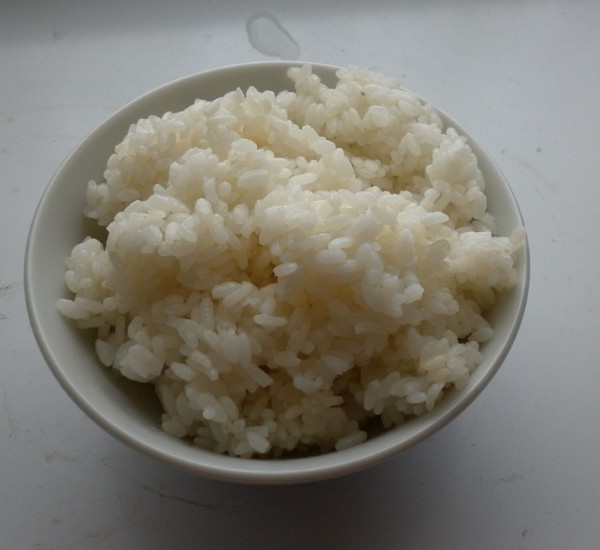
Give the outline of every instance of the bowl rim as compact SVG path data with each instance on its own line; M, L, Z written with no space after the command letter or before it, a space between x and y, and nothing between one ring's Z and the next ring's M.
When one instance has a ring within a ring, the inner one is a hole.
M37 292L34 282L34 268L38 235L43 229L42 218L54 188L60 185L61 177L85 145L147 100L200 80L259 70L284 70L293 66L311 65L315 72L333 73L343 67L325 64L299 61L256 61L248 63L228 65L190 74L160 85L132 100L107 117L81 140L62 162L46 186L36 208L28 234L24 260L24 285L26 305L33 333L42 354L54 376L67 394L86 415L107 432L125 444L155 458L189 472L220 480L257 484L282 484L315 481L349 474L379 463L411 447L430 436L449 423L467 408L491 381L511 349L522 321L526 307L530 280L530 254L527 236L524 241L520 267L518 307L501 348L481 377L446 411L431 418L428 414L409 420L413 424L423 424L409 436L399 440L394 437L394 430L390 430L378 437L346 450L299 458L249 459L220 455L194 447L198 459L194 459L170 452L115 424L101 411L91 406L79 388L69 379L54 351L54 344L48 339L37 309ZM492 158L473 136L444 111L434 106L444 121L444 127L451 126L466 136L480 163L483 157L497 176L508 195L523 227L525 226L522 214L510 185Z

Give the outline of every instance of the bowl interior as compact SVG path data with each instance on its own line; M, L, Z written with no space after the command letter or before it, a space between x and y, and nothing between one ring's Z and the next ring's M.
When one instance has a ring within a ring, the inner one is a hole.
M517 260L519 278L517 287L503 294L488 316L496 331L496 337L483 347L485 359L472 376L468 387L460 392L450 392L433 411L392 430L373 436L363 444L345 451L318 456L286 459L253 460L217 455L165 434L160 427L160 406L151 385L138 384L116 376L100 364L94 353L93 333L80 330L57 312L56 300L70 296L64 282L65 261L74 246L88 235L102 234L95 224L83 217L87 182L92 179L101 180L108 158L131 124L150 115L184 109L197 98L213 99L239 87L243 90L250 86L277 91L290 88L285 70L294 63L269 62L228 67L190 76L166 85L145 95L126 106L105 121L72 152L51 180L40 202L31 227L25 261L25 283L27 304L34 332L44 356L57 379L73 400L99 425L129 445L190 471L221 479L258 483L281 483L305 481L345 474L384 459L429 435L452 419L476 397L496 372L512 344L524 312L529 276L528 248L524 246ZM488 209L497 218L498 234L509 236L513 228L522 224L522 219L510 188L494 163L465 130L444 113L440 113L446 125L452 126L469 139L487 183ZM335 67L313 64L313 69L329 86L335 83Z

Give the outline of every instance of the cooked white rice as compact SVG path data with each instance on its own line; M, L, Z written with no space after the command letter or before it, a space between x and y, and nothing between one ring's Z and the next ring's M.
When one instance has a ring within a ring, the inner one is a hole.
M104 183L89 182L86 215L109 229L106 244L90 238L75 247L67 261L66 282L75 298L58 302L60 311L82 327L97 329L96 350L101 362L129 379L154 384L163 407L162 426L170 435L191 438L198 446L237 456L280 455L290 450L341 450L366 440L366 421L377 416L386 428L431 410L451 387L463 388L482 357L478 347L495 333L481 314L493 304L499 291L515 285L514 254L525 238L522 228L508 238L494 236L494 221L487 211L483 177L467 141L451 128L444 129L436 111L391 80L358 68L339 70L337 87L328 89L308 66L289 70L295 92L234 91L214 101L199 100L183 111L138 121L109 158Z

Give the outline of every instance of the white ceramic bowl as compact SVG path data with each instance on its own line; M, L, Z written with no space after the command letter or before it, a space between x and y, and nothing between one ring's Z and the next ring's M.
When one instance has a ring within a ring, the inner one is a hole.
M27 305L33 329L41 350L52 371L64 389L83 411L102 427L122 441L143 452L191 472L219 479L252 483L294 483L342 475L375 464L404 450L434 433L465 409L490 381L502 363L514 340L524 312L529 281L529 262L527 245L523 248L517 260L518 286L504 294L487 316L496 332L495 338L482 347L484 360L471 377L468 387L461 392L451 391L432 412L386 432L374 435L365 442L348 450L316 456L284 459L244 459L213 454L164 433L160 426L160 406L151 385L141 385L114 376L110 370L100 365L93 348L93 335L75 328L73 323L59 314L55 304L60 297L70 297L64 283L65 260L73 246L94 232L94 224L83 217L87 181L93 179L100 180L108 158L131 124L140 118L183 109L199 97L207 99L215 98L238 87L244 89L250 86L277 91L290 87L285 72L292 62L265 62L222 68L183 78L152 91L119 110L96 129L72 152L51 180L38 206L30 231L25 260L25 282ZM520 212L506 180L490 158L469 134L447 115L441 113L443 120L468 137L486 180L489 209L496 218L500 235L509 235L513 228L523 223ZM313 70L331 85L335 82L335 67L313 64Z

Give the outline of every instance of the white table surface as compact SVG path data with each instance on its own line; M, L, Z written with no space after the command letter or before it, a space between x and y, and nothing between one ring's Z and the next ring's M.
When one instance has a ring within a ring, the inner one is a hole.
M0 549L308 548L348 549L591 549L600 547L600 339L599 322L600 78L600 1L372 0L367 2L198 0L160 2L69 0L4 2L0 3L0 334ZM456 118L482 142L504 171L522 208L530 238L532 273L529 300L520 335L494 381L460 417L432 438L380 466L343 478L299 486L254 487L207 480L174 470L119 443L89 420L66 396L45 364L32 335L24 303L22 269L26 237L36 204L54 171L72 148L113 111L146 91L175 78L222 65L275 58L268 53L325 63L366 66L394 77ZM269 14L289 33L277 33Z

